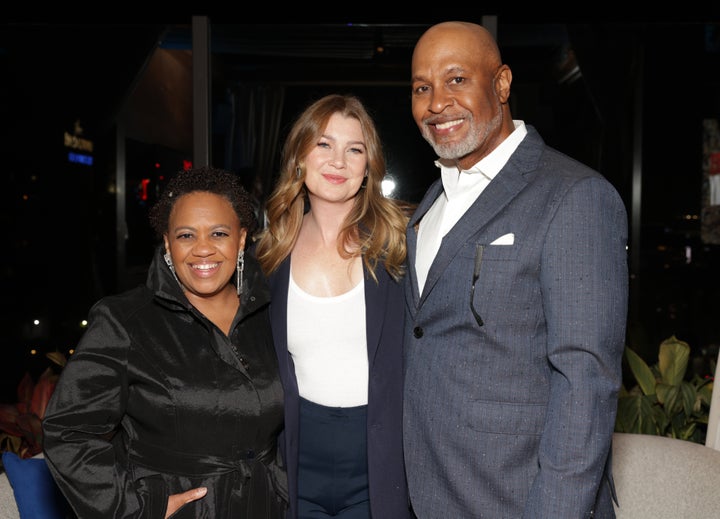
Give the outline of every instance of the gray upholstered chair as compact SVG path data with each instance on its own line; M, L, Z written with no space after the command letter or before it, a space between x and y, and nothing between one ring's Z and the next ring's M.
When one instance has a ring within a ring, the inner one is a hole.
M0 519L19 519L19 511L14 496L13 490L10 484L6 473L2 472L0 475Z
M616 509L617 519L647 519L720 518L720 451L693 442L660 436L624 433L615 433L613 441L613 470L619 505Z

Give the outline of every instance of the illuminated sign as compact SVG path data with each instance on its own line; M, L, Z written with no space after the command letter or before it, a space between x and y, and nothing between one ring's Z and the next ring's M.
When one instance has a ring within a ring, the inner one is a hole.
M74 124L74 129L72 133L64 132L64 146L77 152L68 152L68 162L92 166L93 160L92 154L94 145L93 141L83 138L82 135L84 131L78 119Z
M93 157L89 155L81 154L82 153L68 152L68 161L72 163L76 163L91 166L93 165Z

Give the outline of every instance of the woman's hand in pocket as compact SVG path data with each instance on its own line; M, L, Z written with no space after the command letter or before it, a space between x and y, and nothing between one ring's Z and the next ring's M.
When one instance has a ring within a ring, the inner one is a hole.
M204 497L207 493L207 487L198 487L182 493L170 495L168 499L168 505L166 511L165 519L167 519L171 516L186 504Z

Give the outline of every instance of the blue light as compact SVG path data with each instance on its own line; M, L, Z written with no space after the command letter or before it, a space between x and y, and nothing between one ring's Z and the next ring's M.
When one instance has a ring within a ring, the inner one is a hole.
M68 161L72 163L77 163L86 165L91 166L93 165L93 157L88 155L72 152L68 152Z

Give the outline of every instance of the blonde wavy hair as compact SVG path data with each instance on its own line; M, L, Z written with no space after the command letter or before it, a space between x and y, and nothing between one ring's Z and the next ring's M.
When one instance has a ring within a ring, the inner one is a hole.
M380 262L395 280L399 280L405 273L406 245L405 231L410 210L410 204L383 196L381 183L386 173L386 163L380 139L374 122L361 101L354 95L331 94L321 98L309 105L298 117L291 128L283 147L280 174L274 189L266 204L267 227L259 233L256 249L257 256L264 272L269 275L276 270L283 261L292 251L301 227L303 216L310 203L304 185L304 160L319 140L331 116L337 113L360 121L367 151L368 163L368 174L365 188L359 190L353 207L342 225L338 241L338 252L344 258L362 255L364 265L376 282L375 270Z

